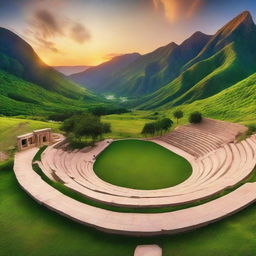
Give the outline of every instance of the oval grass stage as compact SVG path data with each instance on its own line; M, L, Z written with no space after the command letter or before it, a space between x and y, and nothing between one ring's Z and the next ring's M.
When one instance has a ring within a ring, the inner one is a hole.
M192 173L192 168L190 164L186 159L155 143L149 141L137 140L121 140L114 142L99 155L94 165L94 171L101 179L112 184L128 188L149 190L154 189L160 189L174 186L186 180Z

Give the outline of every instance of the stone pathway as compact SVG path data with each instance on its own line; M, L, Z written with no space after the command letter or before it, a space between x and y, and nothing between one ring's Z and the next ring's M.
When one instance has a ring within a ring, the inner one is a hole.
M14 171L19 184L27 193L39 203L45 206L51 210L82 224L90 226L106 232L119 234L141 236L147 236L178 233L195 229L217 221L229 216L241 210L256 201L256 182L244 184L234 191L224 196L201 205L177 211L162 213L129 213L115 212L91 206L77 201L61 193L43 181L39 175L32 169L32 159L39 149L33 148L22 152L18 152L15 156L14 165Z
M162 249L157 245L140 245L136 247L135 251L134 256L162 256Z

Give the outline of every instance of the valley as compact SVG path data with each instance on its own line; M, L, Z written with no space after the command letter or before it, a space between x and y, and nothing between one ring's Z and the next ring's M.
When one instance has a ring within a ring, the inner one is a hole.
M196 25L176 44L177 37L165 44L149 33L154 27L147 17L143 22L133 24L132 31L139 30L148 22L152 25L138 33L154 41L154 50L137 52L134 42L141 44L138 34L130 38L124 33L132 19L138 18L134 12L121 24L111 24L116 28L114 37L108 30L101 31L100 27L122 15L117 12L106 21L100 17L94 20L91 30L81 24L79 19L55 16L44 8L30 17L30 28L21 32L17 23L17 30L0 27L0 223L2 235L0 239L0 256L41 256L45 255L72 256L133 256L136 246L156 244L162 248L164 256L230 256L254 256L256 251L255 242L255 199L256 171L255 167L256 145L256 31L254 12L242 11L227 22L209 34L193 29L201 26L203 32L207 26ZM166 4L169 0L154 0L150 6L155 8L150 20L162 23L159 34L167 27L174 34L179 32L173 30L180 17L171 17ZM51 128L48 142L43 135L37 139L29 138L27 133L44 128ZM185 24L201 1L197 1L182 19ZM130 47L113 49L117 43L124 43ZM59 1L48 6L61 10ZM158 20L157 11L162 11L162 19ZM96 40L100 30L103 40ZM110 10L106 6L101 15ZM69 10L82 3L76 2ZM39 1L41 6L45 6L45 1ZM37 140L43 143L38 147ZM90 50L95 54L93 59Z

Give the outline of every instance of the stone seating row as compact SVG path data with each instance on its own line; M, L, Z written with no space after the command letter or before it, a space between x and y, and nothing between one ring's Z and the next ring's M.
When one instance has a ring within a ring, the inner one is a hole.
M37 173L33 171L31 164L32 160L38 149L32 148L15 154L14 171L19 184L27 193L39 203L53 211L82 224L93 227L106 232L127 235L142 236L146 236L168 234L173 234L198 228L220 220L243 209L250 204L256 201L256 183L246 183L234 191L224 196L201 205L177 211L162 213L127 213L115 212L94 207L77 201L61 193L46 183Z
M56 176L63 180L66 186L72 184L72 188L78 192L96 200L115 205L142 207L148 206L150 207L154 206L171 205L185 203L208 197L213 194L215 194L224 189L234 185L248 176L251 172L255 164L255 139L252 138L237 144L230 143L221 148L204 158L195 160L192 164L193 166L193 175L186 181L176 186L170 188L150 191L137 190L119 187L105 182L99 179L93 171L93 164L94 160L90 152L86 153L80 152L67 152L61 149L52 151L57 155L47 153L42 155L42 168L50 169L47 161L53 161L50 165ZM100 150L106 146L102 143ZM97 152L96 148L93 153ZM45 155L47 156L45 161ZM65 175L65 181L63 178Z
M244 133L247 129L246 127L241 125L212 119L203 118L203 121L199 124L191 124L180 126L170 133L164 136L160 136L159 139L182 149L192 155L196 157L200 157L214 150L227 143L233 142L238 134ZM193 145L192 149L189 144Z

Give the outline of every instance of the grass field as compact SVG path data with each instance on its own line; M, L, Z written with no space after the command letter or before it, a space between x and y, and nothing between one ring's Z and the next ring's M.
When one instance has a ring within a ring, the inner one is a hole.
M91 228L85 227L56 214L35 202L21 189L17 183L10 164L5 167L0 162L0 225L1 229L0 244L0 256L70 256L74 255L79 256L133 256L134 249L139 244L159 244L163 249L163 256L220 256L256 256L256 204L253 205L239 213L222 221L194 231L184 234L169 236L146 238L137 238L127 237L105 234ZM15 136L34 129L52 126L53 129L58 129L59 124L12 118L6 118L0 117L0 138L1 146L5 148L11 146L15 143ZM138 135L141 130L134 125L133 119L139 123L148 122L151 112L137 112L132 114L116 115L104 117L104 121L108 121L113 122L112 127L115 122L124 128L128 123L127 130L122 130L116 126L113 130L112 136ZM179 123L185 122L185 117ZM166 114L171 115L171 111Z
M97 175L102 179L112 184L124 187L139 189L159 189L173 186L178 184L187 179L192 174L192 168L188 161L176 154L153 142L137 140L121 140L112 143L108 148L103 151L97 159L94 165L94 169Z
M14 147L16 143L16 136L30 132L36 129L40 129L48 127L53 129L54 132L59 132L59 130L61 123L47 122L40 121L28 119L19 118L11 117L0 117L0 151L6 151L10 147ZM140 133L145 123L151 121L147 118L151 117L146 115L150 112L146 111L136 111L135 113L131 113L119 115L111 115L102 117L102 121L110 123L111 125L112 132L105 137L118 138L137 137L141 137Z
M36 129L40 129L48 127L53 129L53 131L58 131L59 125L58 123L46 122L39 121L26 119L14 118L0 117L0 151L2 151L6 150L10 147L11 147L15 146L16 142L16 136L30 132Z
M135 112L127 113L123 114L119 114L104 116L101 118L103 122L107 122L111 124L111 127L112 133L108 135L108 137L113 138L135 138L143 136L140 134L145 123L150 122L150 118L149 111L137 111Z
M69 256L73 255L80 256L132 256L136 245L141 244L159 244L163 249L163 256L232 256L256 256L256 224L255 220L256 216L256 204L236 215L219 222L189 233L177 235L169 236L146 238L135 238L105 234L96 230L82 226L54 213L32 200L18 185L12 170L12 166L8 165L2 169L0 164L0 225L1 229L0 244L0 256Z

